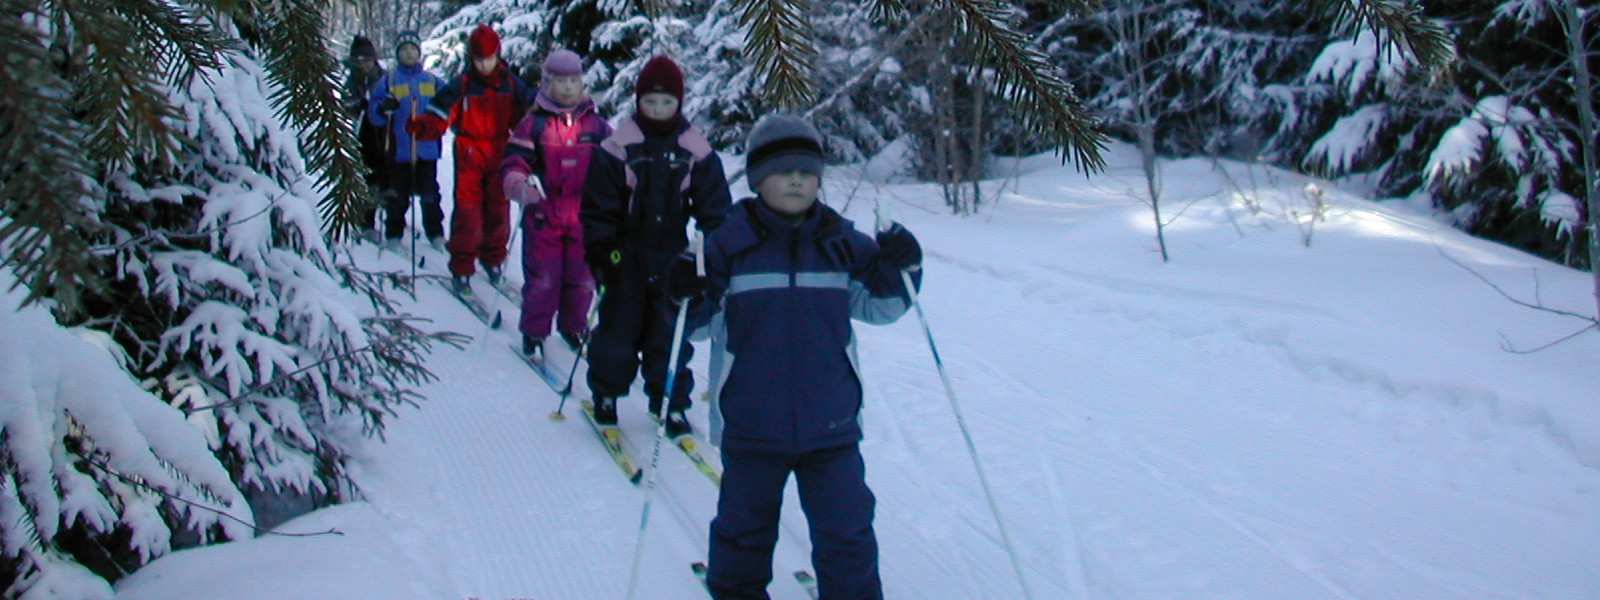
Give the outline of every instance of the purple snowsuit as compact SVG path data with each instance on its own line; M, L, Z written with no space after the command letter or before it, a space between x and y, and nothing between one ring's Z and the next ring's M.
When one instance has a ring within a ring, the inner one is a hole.
M601 141L611 134L611 126L597 115L593 101L586 98L573 107L561 107L541 89L536 99L534 109L516 125L501 166L501 179L512 173L520 177L538 176L546 196L523 209L523 299L519 331L539 339L550 335L552 318L559 312L559 331L580 336L587 333L587 315L596 286L585 260L579 212L591 156Z

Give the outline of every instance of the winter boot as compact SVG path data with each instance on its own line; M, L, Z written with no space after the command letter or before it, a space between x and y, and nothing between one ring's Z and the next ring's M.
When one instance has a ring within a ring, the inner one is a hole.
M559 333L562 339L566 344L574 353L578 353L582 346L582 338L579 334L563 331Z
M457 275L452 277L451 281L452 285L452 291L459 295L472 295L472 290L470 284L470 276L465 276Z
M593 414L595 422L600 425L608 425L612 426L617 425L616 398L600 396L595 398Z
M529 334L522 334L522 351L525 357L532 359L543 359L543 347L544 339L528 335Z
M692 434L692 428L684 411L680 410L668 411L666 422L666 437L673 439Z
M501 266L485 266L485 272L490 283L494 286L499 286L503 277L503 270Z
M661 413L662 399L660 396L652 396L649 397L648 404L649 413L652 420L657 420Z

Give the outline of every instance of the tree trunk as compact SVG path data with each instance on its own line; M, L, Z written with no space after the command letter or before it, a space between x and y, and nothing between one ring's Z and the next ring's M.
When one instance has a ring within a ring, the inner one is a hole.
M1563 2L1562 19L1568 43L1568 59L1574 71L1574 82L1578 98L1577 104L1580 121L1584 184L1583 194L1586 205L1586 227L1588 231L1589 266L1594 280L1594 292L1596 303L1596 317L1600 319L1600 190L1596 190L1596 173L1597 163L1595 137L1597 133L1591 78L1587 60L1588 55L1583 38L1584 23L1578 11L1577 2Z
M985 91L985 82L982 67L975 69L976 80L973 84L974 103L972 124L973 132L968 173L972 186L971 212L976 215L982 200L981 180L984 173L984 165L987 155L983 134L983 126Z
M1141 160L1141 164L1145 177L1157 235L1159 249L1164 263L1169 262L1169 257L1164 238L1164 227L1160 210L1160 189L1158 165L1154 142L1154 126L1149 122L1137 125Z

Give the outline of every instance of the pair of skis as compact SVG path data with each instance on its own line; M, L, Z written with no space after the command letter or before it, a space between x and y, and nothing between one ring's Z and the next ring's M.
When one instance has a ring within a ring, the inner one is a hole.
M441 282L442 286L477 318L491 329L499 329L503 323L503 311L498 308L491 308L482 297L470 289L463 291L456 290L452 282ZM512 289L508 281L503 278L500 282L492 285L496 292L505 298L515 306L520 306L520 298L518 292Z
M818 600L819 594L816 580L810 572L805 570L799 570L792 573L796 580L805 590L811 600ZM707 564L703 562L693 562L690 569L705 588L709 594L710 589L706 579L708 570Z
M608 453L631 484L638 485L642 479L642 470L627 450L621 429L615 425L605 425L594 421L592 400L582 401L584 416ZM699 449L701 445L697 438L691 435L681 435L671 441L690 461L701 474L719 488L721 484L721 474L704 456ZM511 350L543 381L558 394L571 393L573 382L557 375L545 359L549 355L539 358L528 356L513 345ZM582 358L574 357L575 361Z

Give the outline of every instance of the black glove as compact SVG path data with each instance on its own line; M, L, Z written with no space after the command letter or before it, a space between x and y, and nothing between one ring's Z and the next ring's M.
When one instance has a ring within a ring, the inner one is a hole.
M395 97L385 97L379 105L380 112L387 113L392 113L400 108L400 102Z
M900 270L905 270L919 265L922 261L922 251L915 237L906 229L898 223L894 223L889 229L877 233L876 240L879 247L879 259L885 263Z
M704 295L708 287L708 283L705 277L698 274L695 260L692 255L685 254L679 256L668 269L665 285L668 296L677 304L696 301Z
M621 250L609 244L601 243L588 246L585 250L585 258L597 283L603 286L612 286L620 280L621 276L623 255Z

